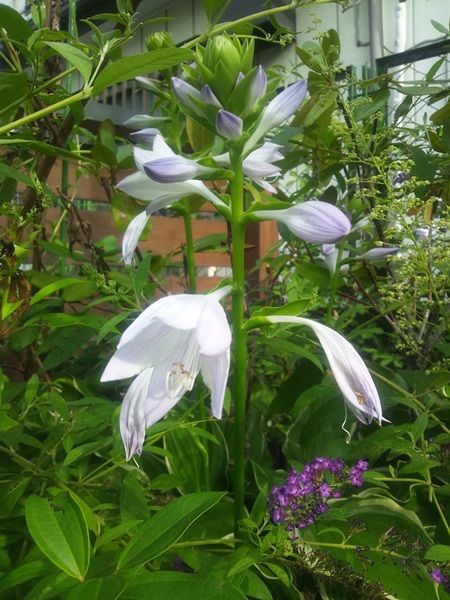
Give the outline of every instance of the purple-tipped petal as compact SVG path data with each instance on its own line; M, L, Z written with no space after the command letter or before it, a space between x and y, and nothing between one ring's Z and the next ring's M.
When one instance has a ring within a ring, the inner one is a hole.
M217 112L216 121L216 128L218 133L223 137L230 140L235 140L239 139L242 133L243 123L239 117L232 113L223 109L222 109Z
M156 136L161 134L159 130L155 128L145 128L138 131L130 133L130 138L131 136L133 142L138 143L145 145L153 146L153 142Z
M265 72L261 65L260 65L257 70L250 87L250 91L248 103L248 109L252 110L253 108L264 95L266 93L267 83L267 77Z
M144 171L150 178L159 183L172 183L185 181L193 178L204 172L205 168L200 166L194 161L178 156L171 156L153 160L144 164Z
M205 103L215 106L222 109L222 105L213 92L209 85L204 85L201 91L201 95Z
M189 84L185 81L176 77L173 77L172 80L174 91L180 102L197 114L202 114L199 108L192 100L192 98L202 103L203 99L201 93L195 88Z
M347 216L338 208L326 202L315 200L311 200L295 205L283 210L255 211L253 214L257 217L263 219L272 219L277 220L285 224L292 233L301 239L309 243L326 244L334 243L347 235L351 229L351 224Z

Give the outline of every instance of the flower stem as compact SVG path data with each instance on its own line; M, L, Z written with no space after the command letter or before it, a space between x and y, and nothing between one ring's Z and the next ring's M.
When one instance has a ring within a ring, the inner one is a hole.
M337 258L334 272L331 279L331 286L327 309L327 324L330 325L333 323L333 312L338 284L340 273L340 266L342 255L343 250L341 246L338 249L338 254Z
M190 293L196 293L197 289L196 280L196 269L194 248L192 228L192 222L190 213L186 210L183 214L183 218L185 231L186 243L185 247L188 279L188 289Z
M231 161L231 168L234 172L234 176L231 180L231 217L233 281L234 285L232 304L232 317L234 348L234 383L235 435L234 472L234 488L235 500L234 511L235 537L238 533L238 523L244 516L244 460L247 381L246 375L247 369L247 335L243 328L244 318L245 288L245 265L244 261L245 241L245 226L242 220L244 208L242 157L240 152L230 151Z

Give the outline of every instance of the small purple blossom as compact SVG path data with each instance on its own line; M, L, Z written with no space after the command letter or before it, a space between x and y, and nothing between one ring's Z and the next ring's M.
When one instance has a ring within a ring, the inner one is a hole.
M447 592L450 591L450 577L443 572L440 568L435 568L430 574L430 578L436 583L442 585Z
M369 467L368 461L358 460L352 467L347 467L342 459L336 459L325 457L316 457L313 461L306 463L300 473L293 469L288 474L284 484L272 488L269 498L269 511L273 524L282 524L290 534L291 541L296 538L296 530L303 529L315 523L318 518L329 510L328 500L342 497L341 489L345 484L349 483L356 487L363 485L364 473Z

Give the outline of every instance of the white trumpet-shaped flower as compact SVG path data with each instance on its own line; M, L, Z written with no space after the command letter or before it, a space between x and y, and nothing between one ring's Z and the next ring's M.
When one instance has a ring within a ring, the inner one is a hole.
M211 392L211 411L214 417L221 418L230 362L231 332L223 308L218 301L231 291L229 285L208 295L183 294L165 297L150 305L123 333L116 350L102 374L101 381L110 381L136 376L125 395L120 412L120 428L127 459L142 452L146 428L158 421L181 399L185 392L192 389L197 375L200 370L204 382Z
M305 325L311 328L318 338L328 359L332 372L341 391L351 410L360 421L366 424L370 423L373 419L377 419L380 425L383 419L382 409L378 393L372 378L363 360L351 344L341 335L332 329L313 320L301 317L285 316L268 316L267 318L271 323L283 323Z
M351 224L348 218L340 209L326 202L317 200L310 200L299 204L293 205L286 209L276 210L269 210L253 211L253 216L265 220L276 220L284 224L294 235L307 242L321 244L331 244L345 237L351 231Z
M153 137L153 150L134 147L134 158L138 171L126 177L118 183L117 188L129 195L137 199L149 202L147 209L131 221L124 235L122 246L122 253L125 264L131 264L134 251L149 216L157 211L170 206L174 202L188 195L198 194L216 206L226 206L221 200L200 181L189 179L182 181L173 181L175 168L184 169L183 173L192 176L192 170L196 168L194 162L177 156L166 143L161 135L157 133ZM172 181L166 184L152 179L149 175L152 163L161 169L161 163L168 160L167 171L168 175L165 181ZM201 165L197 168L202 170Z

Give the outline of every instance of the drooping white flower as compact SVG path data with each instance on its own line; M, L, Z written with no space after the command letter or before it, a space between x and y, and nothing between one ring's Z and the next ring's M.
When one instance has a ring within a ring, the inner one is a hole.
M318 338L328 359L331 369L338 385L351 410L360 421L366 424L370 423L373 419L377 419L380 424L383 419L381 405L378 393L372 378L363 360L351 344L341 335L332 329L313 320L301 317L275 315L266 317L271 323L286 323L310 326Z
M357 260L362 260L370 262L375 262L384 260L386 256L393 255L397 254L400 249L397 247L389 247L391 248L386 247L382 248L383 247L376 247L378 248L373 248L355 258L359 259Z
M337 262L339 255L339 251L334 244L323 244L321 249L323 256L324 263L325 267L329 270L332 275L336 272ZM350 268L348 264L341 264L340 268L340 272L343 273L348 272ZM344 249L341 253L341 261L347 259L349 255L349 251Z
M167 183L153 180L148 176L149 169L148 165L154 162L161 167L161 162L167 159L179 165L183 164L185 168L191 169L194 162L177 156L166 143L160 134L156 133L153 137L153 149L149 150L138 147L134 147L134 158L138 171L126 177L118 183L116 187L125 193L137 199L149 202L146 210L139 216L132 220L125 233L122 246L128 250L123 253L124 263L130 264L140 235L145 227L145 219L155 212L169 206L174 202L186 196L198 194L216 206L225 206L221 199L212 192L200 181L189 179ZM174 168L172 163L170 166L172 173ZM168 173L169 166L165 169Z
M280 145L270 142L265 142L261 147L251 152L243 161L243 173L256 183L271 193L276 193L277 190L264 179L267 177L273 177L278 175L281 171L280 167L271 163L285 158L279 151ZM213 157L216 162L220 165L226 167L230 166L230 161L229 152Z
M292 233L301 239L309 243L326 244L331 244L345 237L351 231L351 224L348 218L340 209L326 202L317 200L311 200L291 206L287 209L254 211L252 214L262 220L276 220L285 224Z
M199 370L211 394L211 411L214 417L221 418L222 410L230 363L231 332L223 308L218 301L231 291L228 285L208 295L183 294L165 297L150 305L123 333L116 351L102 374L101 381L110 381L137 376L130 386L122 403L120 419L120 429L128 460L135 454L141 454L146 428L161 419L182 397L186 391L191 390Z

